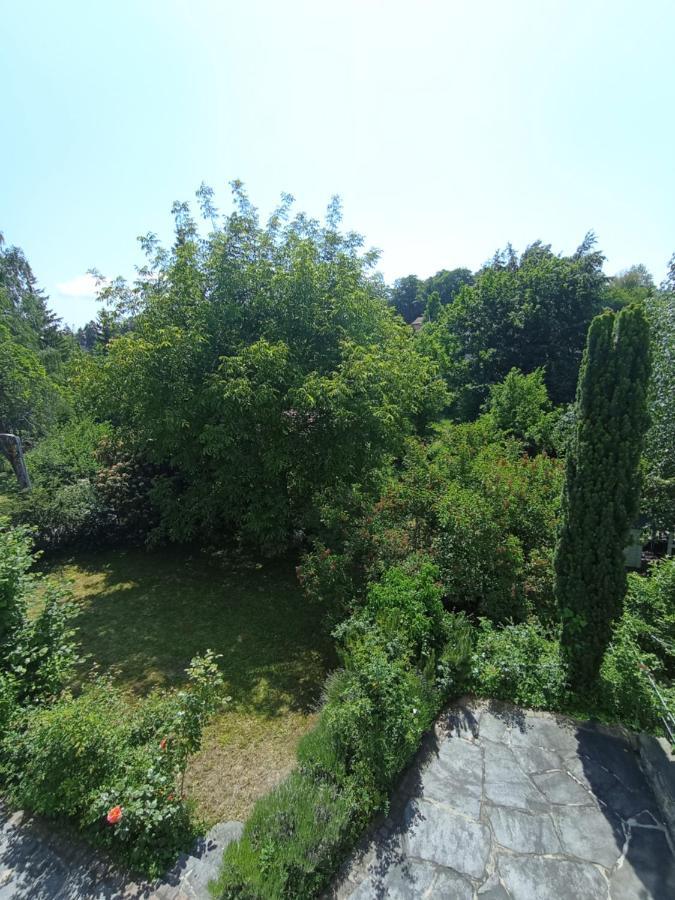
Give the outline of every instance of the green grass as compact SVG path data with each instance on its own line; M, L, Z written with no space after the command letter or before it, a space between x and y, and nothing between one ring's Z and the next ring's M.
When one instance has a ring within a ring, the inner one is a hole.
M133 696L142 696L155 687L179 686L191 657L209 648L222 655L221 664L232 700L207 730L203 749L193 758L186 780L188 792L207 821L246 817L257 797L269 791L293 768L298 740L314 724L316 706L327 669L335 664L331 642L320 628L320 611L308 605L299 589L291 563L220 563L179 551L155 553L116 550L78 554L76 558L50 564L49 573L68 579L79 610L75 623L82 651L89 656L84 669L97 665Z

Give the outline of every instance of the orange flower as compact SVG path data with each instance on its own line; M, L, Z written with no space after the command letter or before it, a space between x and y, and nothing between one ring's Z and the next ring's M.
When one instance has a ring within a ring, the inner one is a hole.
M108 812L106 818L108 823L112 825L116 824L121 820L122 816L122 807L118 805L111 808Z
M163 738L160 742L159 746L162 751L166 750L167 743L167 739Z

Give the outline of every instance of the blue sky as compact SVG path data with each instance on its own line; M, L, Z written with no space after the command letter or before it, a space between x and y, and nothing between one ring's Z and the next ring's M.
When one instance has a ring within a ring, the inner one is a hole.
M131 274L142 259L135 236L151 230L169 239L172 200L191 198L202 180L215 187L222 207L228 207L230 179L242 178L255 204L266 214L285 190L295 195L299 207L320 216L334 192L343 198L346 224L382 250L381 269L388 281L412 272L423 276L460 265L475 268L510 240L518 250L538 237L569 253L591 227L597 232L610 274L642 261L660 281L675 245L675 63L673 59L675 4L670 0L464 0L339 0L188 0L120 0L94 3L89 0L0 0L2 137L0 141L0 227L8 242L22 246L57 312L69 323L81 324L97 311L85 272L95 266L106 275Z

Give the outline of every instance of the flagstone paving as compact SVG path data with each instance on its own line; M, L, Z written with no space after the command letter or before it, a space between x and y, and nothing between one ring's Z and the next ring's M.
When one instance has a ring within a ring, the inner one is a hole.
M406 900L410 898L445 898L462 900L675 900L675 856L655 797L639 765L634 738L623 731L539 713L525 712L499 704L458 706L443 716L395 795L389 816L357 851L330 893L335 900Z

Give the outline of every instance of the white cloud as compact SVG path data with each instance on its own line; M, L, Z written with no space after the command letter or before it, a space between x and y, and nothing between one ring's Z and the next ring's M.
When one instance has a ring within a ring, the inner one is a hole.
M98 292L97 281L93 275L89 273L77 276L65 282L56 284L57 290L62 296L72 298L90 298L96 296Z

